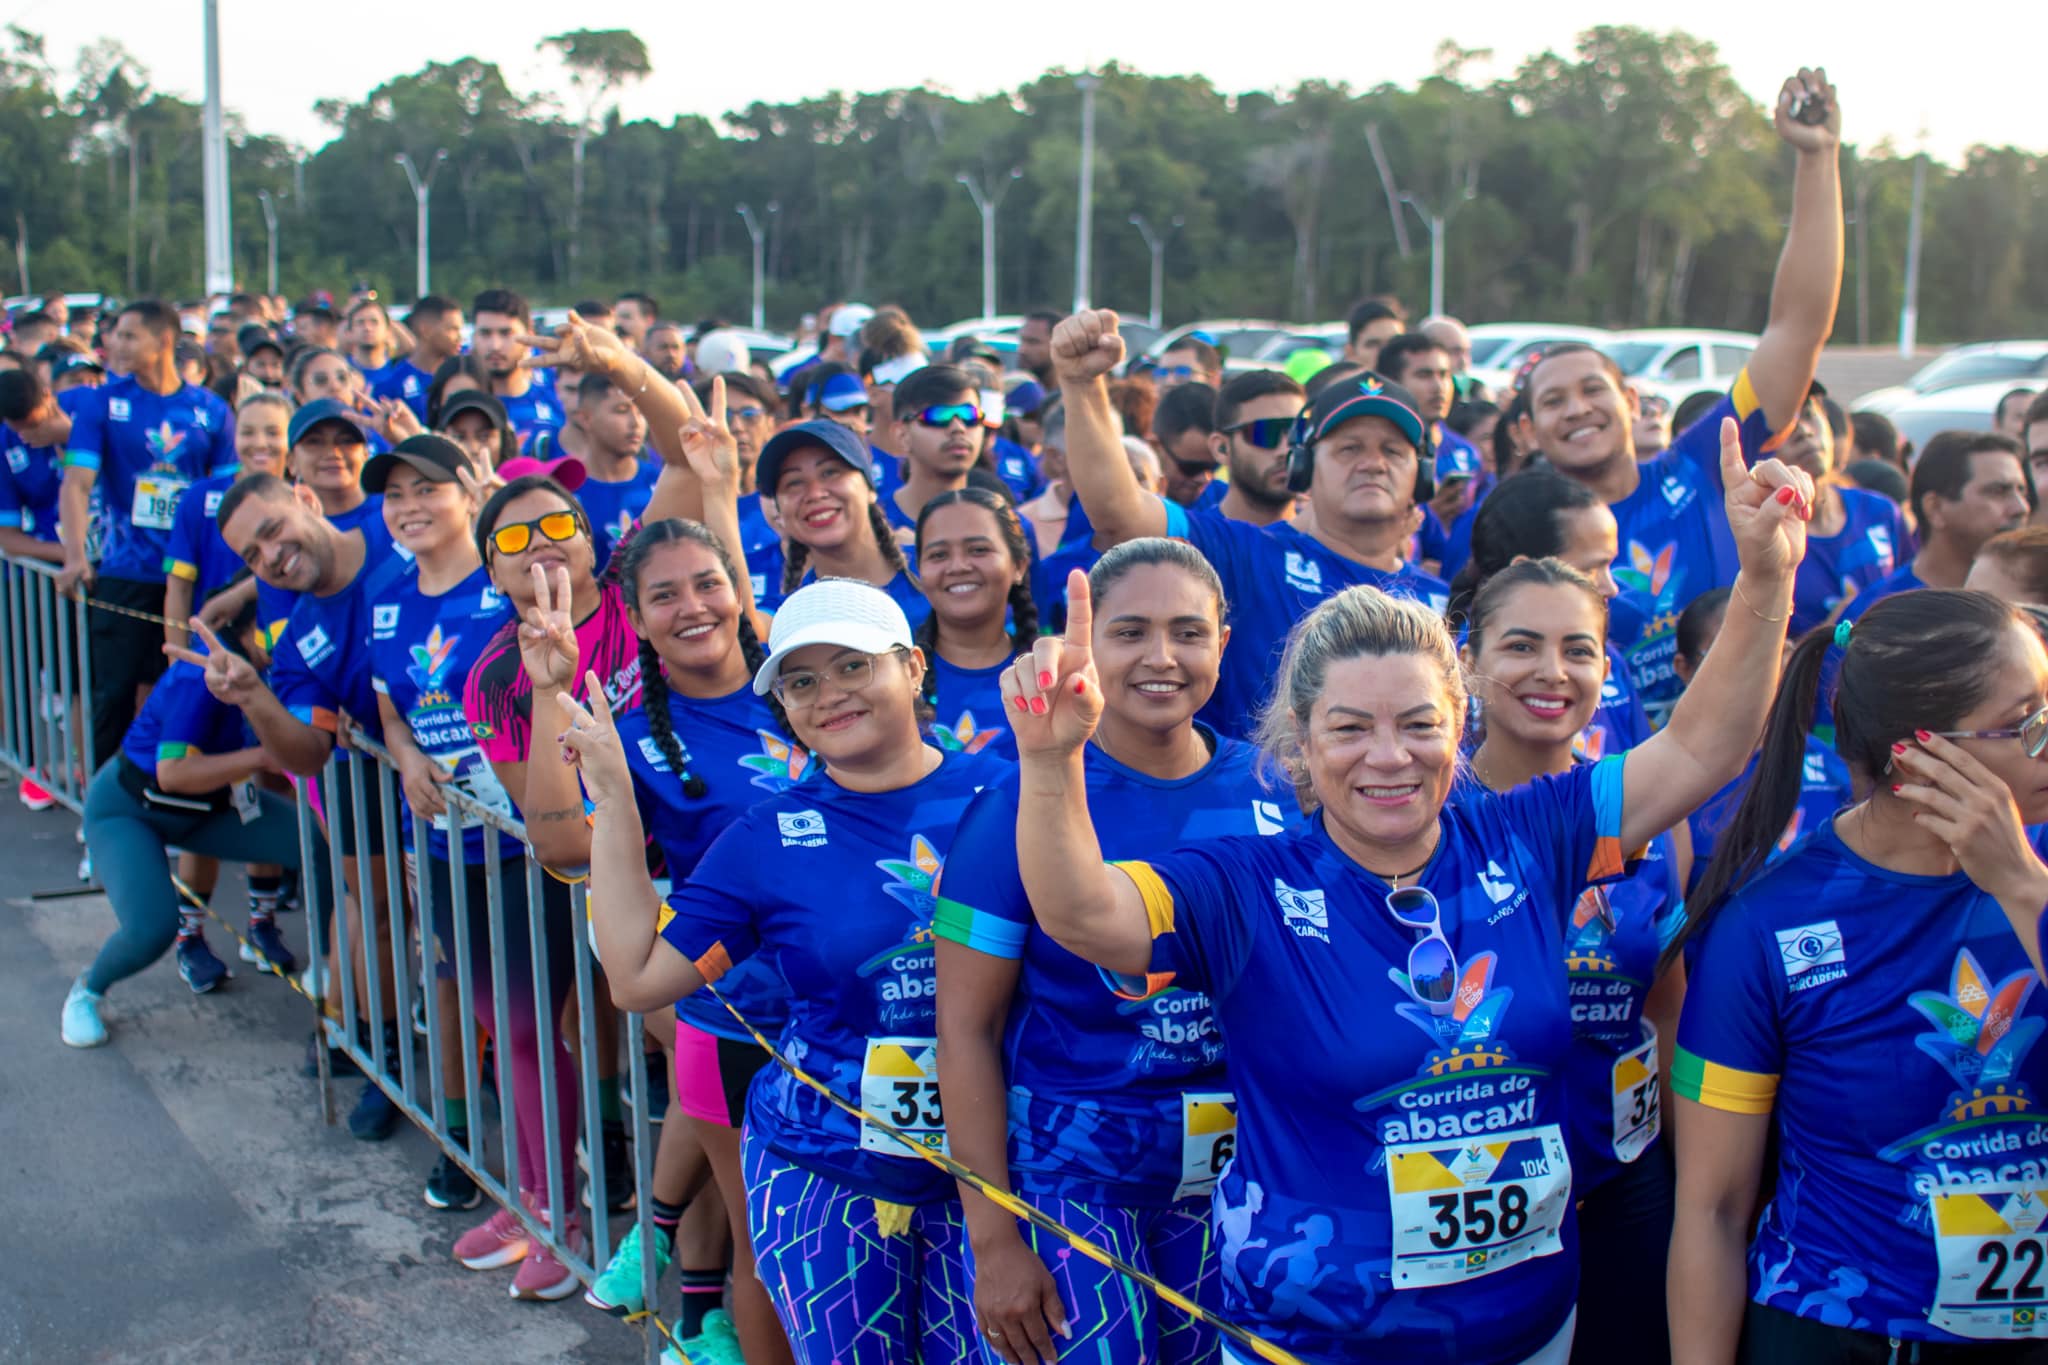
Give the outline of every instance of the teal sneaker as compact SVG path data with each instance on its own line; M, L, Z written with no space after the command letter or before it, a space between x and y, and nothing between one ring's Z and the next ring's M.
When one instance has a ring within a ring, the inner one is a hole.
M72 985L63 1006L61 1017L61 1039L66 1045L77 1048L89 1048L104 1045L108 1040L108 1033L98 1011L104 995L86 989L82 975Z
M643 1315L646 1310L643 1288L644 1255L640 1227L637 1221L621 1240L609 1262L585 1294L586 1302L611 1315L631 1320ZM654 1277L657 1285L673 1261L673 1254L667 1238L657 1235Z
M713 1309L706 1313L700 1334L683 1340L665 1351L663 1362L683 1365L685 1355L689 1365L745 1365L741 1347L729 1315L723 1309Z

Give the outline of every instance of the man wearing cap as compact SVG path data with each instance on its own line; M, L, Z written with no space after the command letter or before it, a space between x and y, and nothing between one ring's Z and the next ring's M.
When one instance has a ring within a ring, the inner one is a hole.
M1200 715L1226 734L1242 738L1252 732L1290 628L1329 594L1360 584L1424 601L1440 612L1449 598L1445 585L1402 559L1415 509L1428 496L1432 471L1426 426L1413 395L1371 373L1325 387L1305 415L1292 443L1290 489L1307 495L1307 507L1295 521L1256 527L1211 510L1189 510L1140 490L1123 455L1104 377L1125 355L1114 311L1092 310L1067 318L1055 334L1053 350L1066 406L1068 463L1071 480L1092 521L1098 550L1142 536L1170 535L1190 541L1216 568L1232 606L1233 640L1223 659L1217 691Z
M524 298L508 289L488 289L476 295L471 309L474 320L471 348L491 377L493 392L499 399L523 445L540 432L557 433L567 420L548 383L537 382L526 339L532 332L531 310Z
M164 593L163 563L168 535L180 498L194 481L235 467L234 417L218 395L181 379L177 369L178 315L162 302L144 300L123 307L110 338L110 352L124 376L85 394L73 413L60 498L60 538L64 549L59 588L89 585L95 598L136 612L161 614ZM162 673L161 628L154 621L107 610L89 612L94 756L114 756L139 704L139 694ZM104 534L98 566L87 564L87 545L95 488L104 502Z
M105 367L92 353L84 351L66 351L51 360L49 380L51 391L59 396L80 388L97 388L106 381Z
M397 399L405 403L423 424L426 420L427 397L435 373L441 365L461 352L462 309L455 300L437 295L426 295L415 304L407 320L415 342L413 352L392 362L370 385L370 393L377 399Z
M745 341L732 329L720 328L700 336L696 342L692 369L697 375L706 376L734 372L750 372L751 353Z
M813 381L809 387L792 389L793 401L801 394L801 401L797 403L806 415L835 421L866 440L871 429L872 404L866 387L855 374L847 370L837 370L821 381Z
M1304 386L1277 370L1251 370L1232 378L1218 393L1214 413L1217 430L1210 439L1229 476L1225 494L1215 506L1226 518L1258 526L1293 520L1298 499L1288 485L1289 438L1294 422L1307 403Z
M260 324L243 325L238 335L238 349L242 355L241 372L266 390L280 391L284 388L286 377L284 346L270 329Z

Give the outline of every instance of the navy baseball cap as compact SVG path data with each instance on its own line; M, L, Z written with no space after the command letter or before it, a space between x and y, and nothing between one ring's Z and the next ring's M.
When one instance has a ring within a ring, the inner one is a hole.
M383 492L390 476L400 463L409 465L431 481L443 483L458 481L458 471L467 465L466 453L445 437L423 432L407 438L388 452L372 457L363 468L359 482L366 493L378 494Z
M1007 408L1010 413L1027 416L1036 414L1045 403L1047 395L1043 387L1033 380L1025 380L1010 389L1007 395Z
M285 349L282 343L269 328L257 323L249 323L241 327L237 333L237 346L245 358L262 349L272 349L282 355Z
M1446 440L1436 454L1434 468L1435 481L1440 485L1451 480L1477 478L1482 472L1483 468L1476 450L1468 442Z
M292 416L288 425L288 446L295 446L316 426L325 421L342 421L354 429L360 439L367 439L368 429L360 415L339 398L323 397L301 406Z
M52 360L50 378L53 383L69 374L84 371L105 373L104 365L90 352L69 352L60 355Z
M827 411L842 412L858 407L870 405L870 396L858 377L850 373L836 373L826 380L816 393L814 401Z
M854 432L829 419L816 419L789 426L770 439L758 458L756 468L756 487L767 496L773 498L782 462L789 456L806 448L821 447L838 456L861 472L873 487L877 482L872 454L866 442Z
M1420 450L1426 450L1425 425L1414 397L1404 388L1378 374L1370 371L1354 379L1339 381L1325 388L1305 414L1298 429L1299 439L1313 444L1342 424L1361 417L1378 416L1393 422Z

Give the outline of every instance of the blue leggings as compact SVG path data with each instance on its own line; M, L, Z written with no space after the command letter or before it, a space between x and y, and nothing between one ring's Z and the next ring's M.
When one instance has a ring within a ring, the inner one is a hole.
M886 1236L877 1226L877 1201L774 1156L748 1129L742 1135L743 1174L758 1274L768 1289L798 1365L958 1365L974 1355L975 1319L964 1273L965 1237L958 1199L913 1207L907 1231Z
M1100 1362L1104 1365L1213 1365L1219 1358L1215 1331L1055 1236L1020 1220L1020 1234L1050 1269L1067 1310L1071 1339L1056 1340L1062 1360ZM1210 1229L1210 1200L1205 1196L1162 1209L1096 1204L1045 1196L1021 1195L1025 1201L1060 1224L1200 1303L1213 1302L1219 1269ZM984 1341L981 1358L992 1365L1003 1359ZM971 1301L974 1268L970 1250L967 1268Z

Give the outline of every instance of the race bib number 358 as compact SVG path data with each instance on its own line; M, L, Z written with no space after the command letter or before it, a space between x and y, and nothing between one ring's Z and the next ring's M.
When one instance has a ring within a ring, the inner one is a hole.
M936 1040L929 1038L868 1038L861 1082L861 1109L887 1123L921 1146L942 1153L948 1152L937 1072ZM859 1145L862 1150L909 1158L916 1156L899 1139L874 1123L863 1123Z
M1936 1294L1929 1316L1930 1324L1958 1336L1986 1340L2048 1339L2048 1201L2048 1185L2008 1182L1940 1190L1930 1196L1939 1271Z
M1465 1283L1537 1257L1561 1251L1560 1229L1570 1204L1571 1173L1561 1129L1554 1124L1450 1144L1409 1144L1386 1149L1392 1220L1392 1281L1397 1290Z

